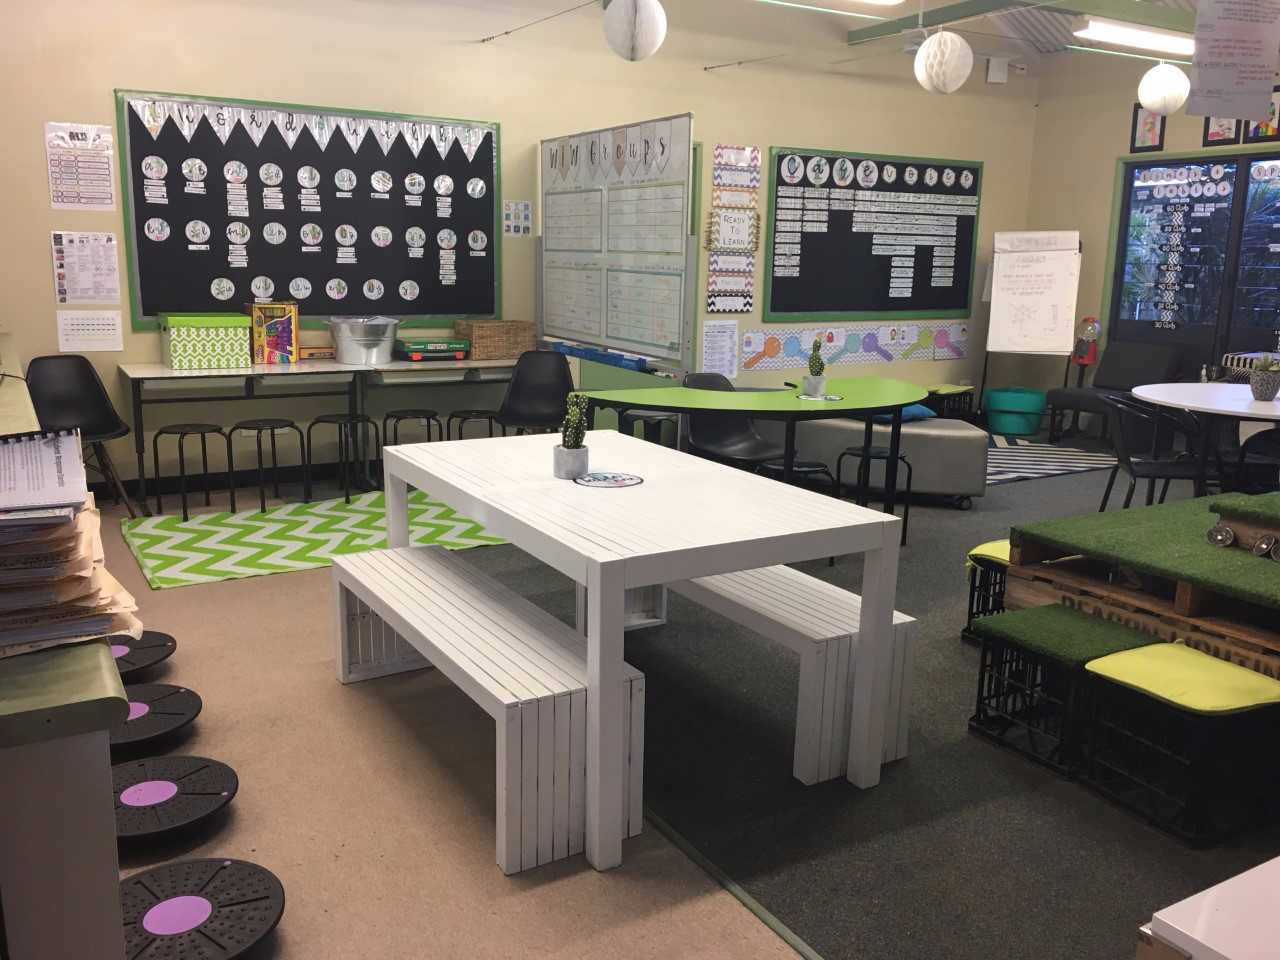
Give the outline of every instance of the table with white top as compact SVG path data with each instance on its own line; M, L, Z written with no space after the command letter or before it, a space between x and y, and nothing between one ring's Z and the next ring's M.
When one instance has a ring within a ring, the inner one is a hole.
M388 539L391 546L408 546L408 487L426 491L586 588L588 668L586 853L597 870L621 864L622 812L616 800L623 781L623 643L627 590L777 564L858 553L864 554L861 624L849 624L861 637L849 667L854 681L847 718L850 725L848 779L859 788L879 783L887 696L890 684L892 623L896 589L900 520L879 512L610 431L590 431L586 438L592 469L638 475L644 482L625 488L592 488L552 477L552 451L560 437L540 435L391 446L384 451Z
M1214 383L1159 383L1135 387L1131 392L1137 398L1152 404L1199 413L1207 417L1199 448L1196 484L1196 496L1204 496L1208 456L1215 439L1217 426L1221 420L1280 422L1280 401L1258 401L1254 399L1249 384Z
M1277 894L1280 889L1280 857L1262 864L1155 913L1150 924L1151 933L1193 960L1272 960L1277 954L1277 943L1280 939L1280 914L1275 910Z

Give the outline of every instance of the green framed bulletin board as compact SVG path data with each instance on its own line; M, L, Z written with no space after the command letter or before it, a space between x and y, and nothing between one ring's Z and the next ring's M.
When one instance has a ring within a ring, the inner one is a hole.
M983 165L977 161L881 155L806 148L771 147L769 163L769 192L765 244L765 322L818 323L875 319L953 319L969 317L972 297Z
M301 105L117 89L116 100L133 330L156 330L159 313L237 311L253 301L296 300L305 323L329 316L382 314L399 317L409 327L449 327L456 320L497 318L501 313L501 240L500 125L493 123Z

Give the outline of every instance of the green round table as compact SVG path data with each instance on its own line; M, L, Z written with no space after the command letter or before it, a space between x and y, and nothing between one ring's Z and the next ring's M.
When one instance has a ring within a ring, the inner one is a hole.
M783 482L790 482L795 458L795 426L797 422L855 415L866 419L863 448L864 459L870 450L874 414L889 413L891 429L889 454L885 467L884 511L892 514L895 504L902 407L926 399L927 391L917 385L885 378L828 378L826 395L839 399L823 400L801 399L798 389L721 391L678 387L584 391L589 401L588 416L592 419L596 408L614 409L621 412L640 409L665 413L744 414L757 419L782 421L785 426Z

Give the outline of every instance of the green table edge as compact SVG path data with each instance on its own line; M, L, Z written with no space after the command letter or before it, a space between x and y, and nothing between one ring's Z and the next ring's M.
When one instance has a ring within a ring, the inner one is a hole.
M762 417L786 418L793 417L821 418L860 412L894 409L923 401L928 395L927 389L906 382L880 378L827 379L827 394L843 397L838 401L800 400L798 390L722 391L676 387L581 391L594 405L672 412L740 413Z
M118 670L108 644L103 640L60 647L0 660L0 748L17 747L107 729L128 716L128 704Z

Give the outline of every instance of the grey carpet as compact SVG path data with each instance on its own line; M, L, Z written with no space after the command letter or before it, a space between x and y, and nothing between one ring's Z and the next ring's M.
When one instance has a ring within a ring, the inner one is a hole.
M1006 536L1013 523L1095 511L1107 475L1104 471L996 486L967 513L940 506L913 505L909 545L902 551L897 608L919 618L909 758L886 767L880 787L862 792L843 781L805 788L789 777L797 669L793 654L673 596L668 626L628 635L627 659L647 674L646 804L828 960L879 958L1040 960L1133 957L1136 927L1155 910L1280 853L1280 828L1269 828L1212 850L1189 849L1083 789L966 732L976 684L977 652L957 640L966 612L965 551L982 541ZM468 557L566 619L572 617L573 593L566 581L512 547L475 550ZM824 562L805 565L807 572L858 589L860 564L846 560L829 569ZM1176 484L1172 496L1189 496L1189 484Z

